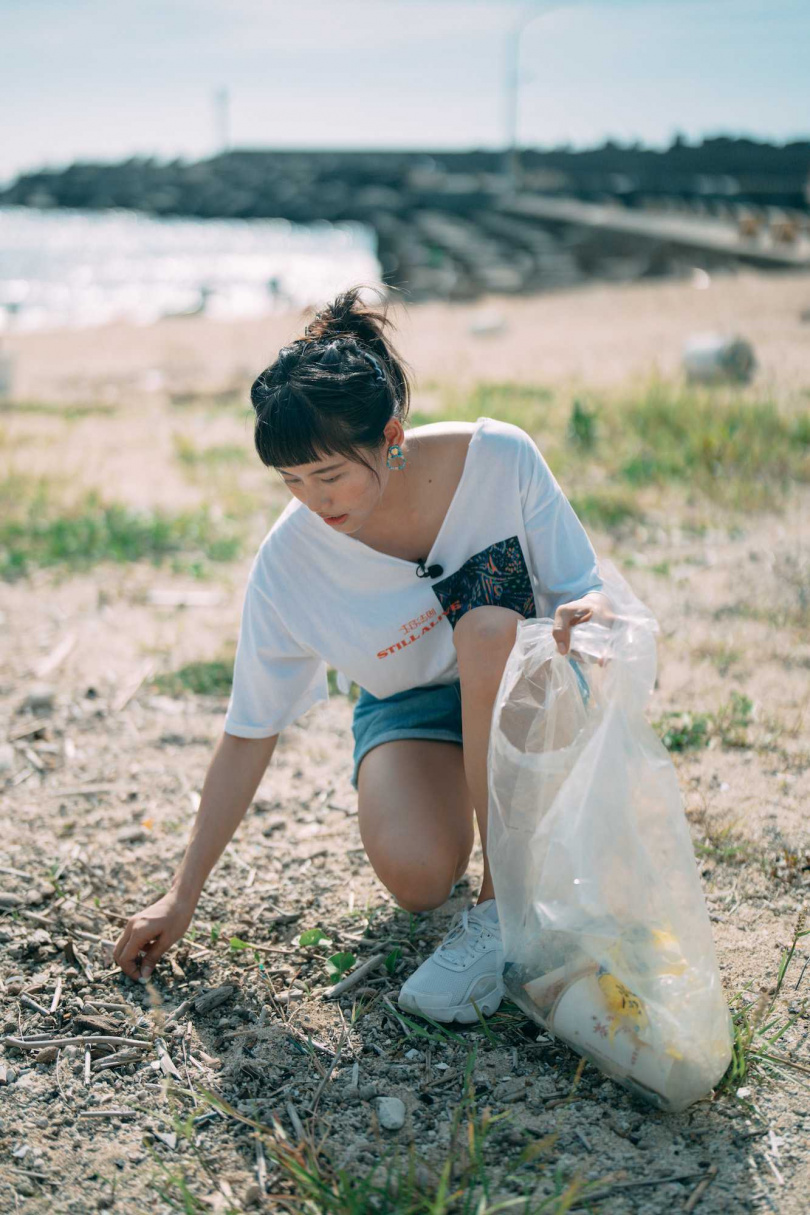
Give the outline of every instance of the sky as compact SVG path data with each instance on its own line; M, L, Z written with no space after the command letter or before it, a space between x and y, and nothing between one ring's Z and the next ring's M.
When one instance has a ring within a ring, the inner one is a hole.
M222 135L213 96L227 88L230 143L236 147L367 148L500 148L508 142L507 78L517 23L526 22L519 42L518 141L525 146L592 146L608 138L665 147L678 131L691 140L718 134L745 135L782 141L810 134L810 0L418 0L126 0L0 0L0 28L5 53L0 79L0 181L27 169L63 165L77 159L111 161L135 155L197 159L218 152Z

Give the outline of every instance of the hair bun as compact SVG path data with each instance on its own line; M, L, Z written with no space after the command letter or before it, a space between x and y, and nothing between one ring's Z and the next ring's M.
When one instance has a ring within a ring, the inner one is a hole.
M360 287L354 287L340 294L329 304L319 311L304 332L308 339L318 341L343 337L353 338L372 347L382 338L383 330L389 323L384 314L375 312L366 306L360 298Z

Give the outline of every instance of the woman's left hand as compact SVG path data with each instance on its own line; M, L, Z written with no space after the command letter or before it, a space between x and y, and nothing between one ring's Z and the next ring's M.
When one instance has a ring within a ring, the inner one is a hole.
M607 623L610 618L607 598L599 592L592 592L574 601L561 605L556 609L552 634L561 655L568 654L571 643L571 629L594 618L602 623Z

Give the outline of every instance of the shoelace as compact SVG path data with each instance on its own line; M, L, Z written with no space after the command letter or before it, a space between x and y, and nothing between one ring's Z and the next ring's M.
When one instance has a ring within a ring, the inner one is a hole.
M464 960L468 957L473 957L479 952L484 934L488 931L492 931L494 925L484 923L477 919L470 921L469 917L472 908L467 908L454 916L449 929L442 942L437 952L445 952L454 954ZM472 930L476 930L471 940L469 935Z

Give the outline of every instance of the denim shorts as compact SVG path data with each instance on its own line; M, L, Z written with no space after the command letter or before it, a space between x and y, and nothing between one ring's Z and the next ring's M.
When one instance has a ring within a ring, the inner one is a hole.
M401 739L429 739L463 744L460 681L447 684L415 687L385 698L376 698L363 689L355 705L353 716L354 746L352 784L357 789L357 776L360 762L367 752L380 744ZM578 679L583 697L586 704L589 696L588 684L577 663L570 660Z

